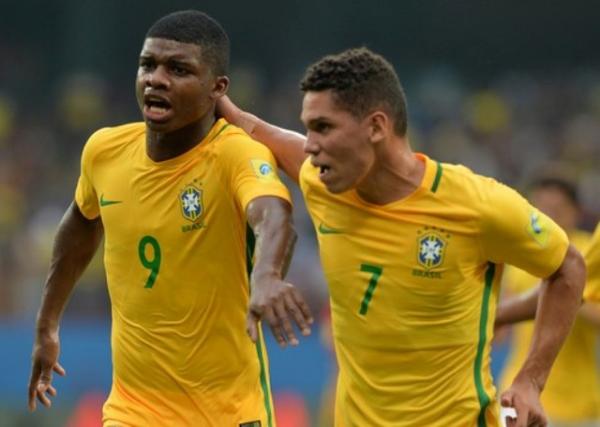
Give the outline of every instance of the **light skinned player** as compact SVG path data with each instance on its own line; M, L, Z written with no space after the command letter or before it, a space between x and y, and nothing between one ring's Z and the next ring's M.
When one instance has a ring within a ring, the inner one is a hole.
M227 75L229 41L221 26L209 16L199 11L181 11L162 17L150 27L140 52L135 94L145 121L101 129L91 136L84 147L75 199L63 217L56 236L52 260L37 319L28 397L30 409L35 410L37 399L48 408L57 391L52 384L52 373L66 374L59 362L59 323L71 291L104 237L104 261L111 303L113 383L103 410L104 426L228 426L253 427L274 425L267 359L255 313L267 320L280 344L298 344L290 324L295 320L303 333L309 333L310 313L298 291L283 279L295 239L288 191L277 177L274 157L265 147L251 140L242 130L214 116L216 100L226 93L229 83ZM255 344L245 335L248 327L258 337ZM252 291L252 311L248 311L250 287Z
M335 414L335 426L499 426L499 413L490 371L490 343L503 263L513 264L548 280L543 287L531 352L509 389L502 394L502 405L515 407L518 416L512 425L544 426L547 420L538 399L556 355L570 328L583 290L584 268L580 254L569 244L565 232L513 190L489 178L477 175L462 166L443 164L411 150L407 135L406 101L395 70L384 58L363 47L324 57L308 68L300 86L304 94L301 118L307 130L306 136L281 129L237 108L228 99L221 99L220 112L270 148L286 173L300 185L317 234L320 254L330 293L334 342L339 366Z

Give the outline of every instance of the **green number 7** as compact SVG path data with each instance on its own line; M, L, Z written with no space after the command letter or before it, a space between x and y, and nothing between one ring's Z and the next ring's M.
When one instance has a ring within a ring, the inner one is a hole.
M145 288L152 288L159 273L161 261L161 253L158 241L154 237L146 235L140 241L138 247L138 253L142 264L145 268L150 270L151 272L145 284ZM152 246L153 250L153 256L151 260L146 257L146 246L148 245Z
M359 314L364 315L367 313L369 304L371 300L379 279L382 273L383 269L382 267L365 264L361 264L360 270L363 272L367 272L372 274L371 278L370 278L368 287L366 291L360 307Z

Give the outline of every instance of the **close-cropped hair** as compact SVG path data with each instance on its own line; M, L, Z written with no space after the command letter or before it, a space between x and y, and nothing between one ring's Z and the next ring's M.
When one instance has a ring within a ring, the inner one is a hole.
M228 37L221 25L214 19L205 13L195 10L186 10L174 12L164 16L158 20L151 26L146 35L146 38L162 38L179 42L200 45L202 58L211 68L215 75L219 76L227 74L229 63L230 46Z
M398 77L393 67L386 59L366 48L362 47L347 50L337 54L326 56L308 67L300 85L302 92L331 90L334 100L339 107L349 112L357 118L362 118L378 109L382 109L393 118L395 134L405 136L407 128L407 111L406 98Z

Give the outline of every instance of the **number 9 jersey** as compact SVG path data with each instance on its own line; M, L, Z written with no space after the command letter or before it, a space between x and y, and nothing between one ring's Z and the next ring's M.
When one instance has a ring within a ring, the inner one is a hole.
M104 261L112 310L112 332L113 386L103 409L103 425L222 426L256 425L271 426L274 421L269 385L267 360L262 338L255 346L246 334L246 314L249 292L248 278L249 264L245 210L250 201L259 196L275 196L290 200L288 191L277 177L275 162L271 153L240 130L221 119L216 123L202 142L190 150L172 159L154 163L147 155L145 123L136 123L101 130L92 135L84 148L75 200L82 214L89 219L100 217L105 230Z

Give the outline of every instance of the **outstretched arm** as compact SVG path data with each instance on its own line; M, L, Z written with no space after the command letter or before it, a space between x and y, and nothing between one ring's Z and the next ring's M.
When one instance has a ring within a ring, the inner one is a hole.
M248 221L256 237L255 256L255 263L251 277L251 296L247 322L248 333L254 342L258 337L258 322L263 318L267 320L274 336L280 346L285 347L288 342L292 345L297 345L299 341L296 337L289 316L295 321L302 334L306 336L310 334L310 325L313 321L311 313L302 296L293 285L283 280L287 272L296 239L296 234L292 226L291 205L286 201L278 197L265 196L254 199L248 206L247 211Z
M100 219L88 220L80 212L74 201L68 208L61 221L55 239L50 267L44 288L41 305L37 318L32 358L32 368L28 391L28 402L30 410L36 410L36 397L45 407L51 407L51 402L49 396L56 396L56 391L52 384L52 373L56 371L60 375L66 375L58 360L60 350L59 333L59 325L62 314L75 284L90 261L97 249L103 234L103 228Z
M509 389L501 395L501 405L514 407L517 413L517 419L508 425L520 426L535 425L546 425L545 417L539 401L540 394L544 387L552 365L570 329L581 302L583 290L585 283L585 265L582 257L573 246L569 246L567 253L559 269L551 276L543 281L539 289L539 297L532 341L528 356Z
M281 128L265 121L248 112L243 111L232 102L228 96L222 96L217 103L217 114L223 117L229 122L241 128L253 138L267 146L273 153L279 165L289 177L298 183L299 173L301 167L307 155L304 151L305 136L296 132Z

